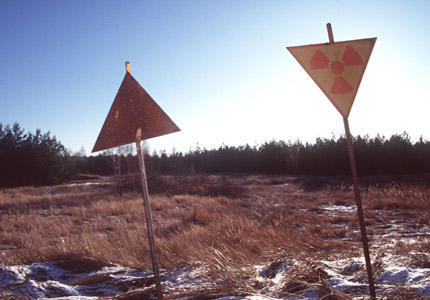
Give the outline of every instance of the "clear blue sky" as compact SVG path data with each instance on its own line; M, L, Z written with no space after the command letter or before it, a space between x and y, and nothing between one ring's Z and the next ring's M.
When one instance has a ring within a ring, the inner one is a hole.
M374 37L378 38L350 115L351 134L386 135L407 131L414 141L422 135L426 139L430 138L429 104L430 92L430 1L135 1L27 1L1 0L0 5L0 123L18 122L27 130L51 131L69 149L76 151L83 146L88 154L92 148L124 75L124 61L130 60L132 74L183 131L148 141L151 149L173 149L187 151L197 146L210 148L222 145L252 144L274 139L312 141L317 137L327 137L344 133L341 116L284 47L328 41L325 23L332 22L335 41Z

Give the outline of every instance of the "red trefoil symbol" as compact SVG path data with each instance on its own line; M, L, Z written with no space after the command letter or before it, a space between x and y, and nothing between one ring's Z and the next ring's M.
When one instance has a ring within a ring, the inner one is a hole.
M312 70L322 69L326 69L330 66L332 73L336 76L333 84L331 88L331 93L336 94L343 94L347 93L352 92L353 89L351 85L341 76L345 70L344 63L348 66L358 66L364 64L361 57L354 48L349 45L347 45L344 52L342 57L342 61L337 60L330 62L330 61L321 49L317 50L312 57L310 62L310 66Z

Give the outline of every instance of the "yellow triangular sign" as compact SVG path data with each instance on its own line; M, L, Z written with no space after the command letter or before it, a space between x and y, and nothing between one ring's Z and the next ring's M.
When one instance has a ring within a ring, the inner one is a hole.
M176 125L134 78L128 71L126 73L112 105L100 132L92 152L99 151L135 142L138 140L143 140L175 132L180 130Z
M365 39L328 43L289 47L286 47L305 70L344 117L348 117L366 67L377 38Z

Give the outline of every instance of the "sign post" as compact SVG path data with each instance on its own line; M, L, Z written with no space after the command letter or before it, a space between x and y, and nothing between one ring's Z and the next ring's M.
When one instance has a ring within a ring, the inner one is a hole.
M368 242L361 199L351 136L348 121L348 117L359 86L366 67L377 38L338 42L334 42L333 34L331 24L328 22L327 27L329 43L290 47L286 47L305 70L337 109L343 118L344 125L353 184L358 217L361 233L361 238L364 252L370 295L372 299L376 299L376 295L371 266Z
M359 188L358 177L356 167L355 159L350 131L349 129L348 118L343 117L344 124L347 141L348 152L352 177L354 188L354 192L357 208L358 217L359 221L364 254L368 279L370 294L373 299L376 299L376 296L372 271L369 249L367 236L361 198Z
M140 136L137 136L136 144L137 154L139 162L139 166L141 178L141 183L143 200L144 204L147 228L147 232L150 246L151 257L156 286L157 294L158 299L163 299L162 293L161 282L159 272L158 262L155 245L155 241L153 232L152 225L151 213L149 203L149 196L147 183L146 172L145 168L144 157L141 147L141 143Z
M139 164L143 201L145 212L148 238L158 300L163 298L158 262L152 225L151 212L149 202L149 196L143 152L141 146L141 141L147 139L175 132L180 130L176 125L132 76L130 70L130 63L126 61L126 73L116 96L100 132L92 152L95 152L135 142Z

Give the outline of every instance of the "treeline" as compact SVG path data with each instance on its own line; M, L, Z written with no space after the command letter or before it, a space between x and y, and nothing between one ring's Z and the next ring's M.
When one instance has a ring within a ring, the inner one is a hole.
M51 136L50 132L44 133L37 129L35 133L25 133L23 128L17 123L4 126L0 122L0 186L5 187L27 185L46 185L59 183L73 178L77 172L74 164L65 147L57 140L55 136Z
M255 146L224 146L210 150L198 148L187 153L177 152L170 154L163 152L144 155L148 174L172 174L177 175L207 173L211 174L222 173L245 173L328 175L346 175L350 174L346 140L343 136L329 139L318 139L313 143L271 141ZM12 126L0 124L0 187L24 185L44 185L55 184L77 178L79 173L107 176L114 173L113 161L117 160L121 174L138 172L137 158L131 147L121 147L111 151L106 151L96 156L86 156L82 154L71 155L59 141L48 132L43 134L39 129L34 133L25 133L17 122ZM407 133L388 137L378 136L374 138L358 136L353 141L359 175L395 174L411 174L430 173L430 142L422 139L413 143Z
M206 173L210 174L225 173L301 174L320 176L341 175L350 175L350 168L345 137L332 138L330 139L316 139L315 143L271 141L255 146L246 145L240 146L222 146L217 149L202 149L198 147L194 150L186 153L176 152L169 154L162 152L145 155L146 166L149 173L180 175ZM415 174L430 173L430 142L421 139L413 144L407 134L403 133L386 138L380 135L374 138L358 136L353 140L353 144L359 175L363 176L368 175L389 174L393 175L402 174ZM112 174L113 170L112 156L102 154L95 157L83 158L79 171L103 175ZM121 173L137 172L137 159L130 149L126 151L119 151L120 155L114 156L120 160Z
M258 146L222 146L217 149L207 150L198 148L185 154L179 152L168 155L164 153L152 155L150 159L152 168L161 173L248 173L287 174L328 175L350 175L350 168L345 137L334 138L328 139L317 139L315 143L310 143L275 141L266 142ZM412 143L408 135L404 133L400 135L393 135L389 139L379 136L374 138L357 136L353 143L359 175L394 174L417 174L430 172L430 142L420 139L417 143Z

